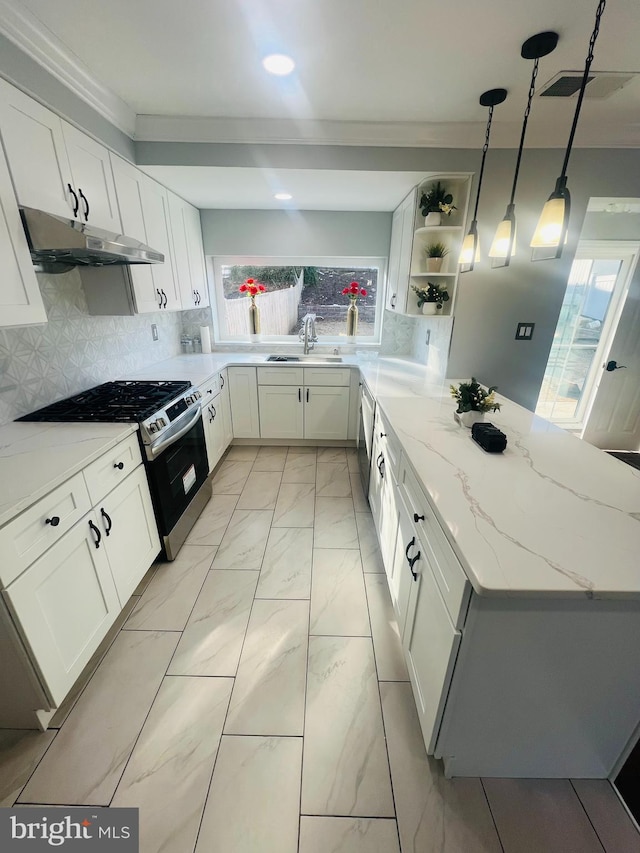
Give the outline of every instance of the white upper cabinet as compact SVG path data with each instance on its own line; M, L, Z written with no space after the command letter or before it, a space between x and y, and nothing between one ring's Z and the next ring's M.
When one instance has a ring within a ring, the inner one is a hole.
M108 149L62 120L55 114L4 81L0 81L0 111L2 139L19 205L40 209L67 218L74 218L108 230L120 232L120 224Z
M55 114L4 81L0 80L0 124L2 139L19 205L45 210L50 213L69 218L73 218L72 178L60 120Z
M175 272L183 309L204 307L209 304L199 211L173 193L168 192L169 208L173 245Z
M123 233L127 236L140 241L165 255L164 264L140 265L131 265L130 270L133 287L136 313L155 312L159 310L181 310L181 305L173 268L167 193L165 189L128 162L112 154L111 158Z
M78 219L120 234L121 225L112 170L108 150L94 140L67 123L63 121L62 128L73 179L73 183L79 204Z
M0 258L2 258L2 275L0 279L0 326L35 324L48 322L19 214L9 172L1 148L0 150Z

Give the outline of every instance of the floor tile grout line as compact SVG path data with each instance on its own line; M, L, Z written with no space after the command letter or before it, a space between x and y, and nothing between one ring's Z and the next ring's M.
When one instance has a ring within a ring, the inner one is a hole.
M53 737L41 757L39 758L25 782L21 787L17 795L13 801L12 807L16 805L22 793L25 789L42 761L51 748L52 745L58 736L60 729L56 729ZM24 802L19 805L26 805ZM34 804L37 805L44 805L42 804ZM29 731L28 729L23 731Z
M591 825L596 837L601 845L603 849L604 853L612 853L612 851L608 851L605 844L600 837L596 827L591 819L588 811L580 796L573 783L573 779L567 779L574 793L588 820L590 825Z
M298 838L297 849L299 853L301 830L302 802L304 766L306 727L307 712L310 652L310 640L311 636L310 632L311 622L311 588L313 581L313 546L312 551L310 586L310 593L308 614L307 653L305 672L304 699L302 737L302 746L300 770L299 814L298 815Z
M506 853L506 849L503 843L495 815L491 806L491 803L484 784L484 779L481 777L476 777L479 778L484 797L487 804L492 821L495 829L498 842L503 853Z

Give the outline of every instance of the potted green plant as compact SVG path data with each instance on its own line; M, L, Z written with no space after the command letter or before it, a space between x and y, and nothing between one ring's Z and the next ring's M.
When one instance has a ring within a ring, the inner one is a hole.
M417 306L422 309L422 313L426 315L432 315L441 311L445 302L449 301L450 297L446 287L429 282L424 286L418 286L412 285L412 288L417 295Z
M425 226L428 227L441 224L441 219L442 215L449 216L457 209L453 203L453 197L442 184L438 181L421 194L419 205L422 215L425 216Z
M495 399L495 392L498 386L491 386L486 389L481 386L473 376L468 382L462 382L458 386L450 385L450 393L457 403L457 408L455 413L456 419L470 429L473 423L484 419L484 412L497 411L502 407Z
M440 272L442 268L444 258L449 254L449 250L445 244L441 242L434 242L429 244L425 247L426 265L426 272Z

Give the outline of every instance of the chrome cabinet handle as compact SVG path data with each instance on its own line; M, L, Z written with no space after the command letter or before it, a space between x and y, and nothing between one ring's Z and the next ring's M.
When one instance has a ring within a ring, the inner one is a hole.
M96 536L94 543L97 550L100 546L101 538L102 538L98 527L94 524L92 520L89 520L88 524L92 532Z
M59 525L60 521L60 517L58 516L53 516L50 518L46 518L45 520L45 524L49 524L53 527L55 527Z
M79 187L78 192L80 198L84 203L84 209L83 213L85 221L88 221L89 213L89 205L88 200Z
M100 511L102 516L106 521L109 527L105 527L105 532L107 537L109 536L113 525L112 520L106 511L102 507Z
M69 182L68 184L68 189L74 200L74 205L73 214L76 218L78 213L79 207L79 200L77 195Z

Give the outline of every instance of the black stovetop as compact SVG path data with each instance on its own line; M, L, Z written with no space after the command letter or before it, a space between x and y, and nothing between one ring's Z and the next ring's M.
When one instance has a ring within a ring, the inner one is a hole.
M108 422L140 422L153 415L176 397L191 387L191 383L187 381L115 381L108 382L18 418L17 421L51 421L68 422L85 421Z

